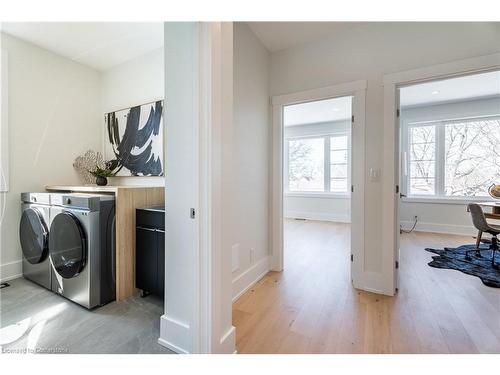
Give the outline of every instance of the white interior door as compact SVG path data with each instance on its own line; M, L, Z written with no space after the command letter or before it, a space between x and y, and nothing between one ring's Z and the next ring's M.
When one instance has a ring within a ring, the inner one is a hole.
M365 95L364 90L359 90L352 96L351 141L351 162L350 166L351 182L351 198L350 205L351 227L351 279L354 287L363 289L365 284L364 275L365 222L364 203L365 163Z
M395 239L395 262L394 283L396 290L398 289L400 254L400 212L401 198L403 197L402 190L402 184L404 183L403 168L403 163L401 149L401 126L400 93L400 89L396 87L396 114L397 114L395 130L395 155L398 155L395 159L396 163L395 174L396 172L395 180L397 183L397 194L395 197L396 201L394 206L395 208L395 225L396 227L394 231Z

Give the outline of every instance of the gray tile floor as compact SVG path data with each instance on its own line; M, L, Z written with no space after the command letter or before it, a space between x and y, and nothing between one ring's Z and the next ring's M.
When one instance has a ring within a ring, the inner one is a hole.
M138 353L142 354L155 353L173 353L156 342L159 336L159 321L163 311L163 302L150 295L145 298L133 297L121 302L114 302L90 311L25 279L21 278L9 281L10 287L0 289L0 343L3 353L19 352L84 353Z

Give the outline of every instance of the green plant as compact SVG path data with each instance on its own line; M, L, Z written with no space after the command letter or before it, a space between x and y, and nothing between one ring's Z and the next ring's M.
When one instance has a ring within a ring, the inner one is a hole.
M96 165L94 170L88 170L88 172L92 174L95 177L112 177L116 175L116 174L121 168L120 164L115 160L111 161L107 161L103 164L106 166L102 168L98 165Z
M111 177L115 175L116 174L112 171L108 169L104 169L99 167L96 167L96 169L92 171L89 171L93 176L98 177Z

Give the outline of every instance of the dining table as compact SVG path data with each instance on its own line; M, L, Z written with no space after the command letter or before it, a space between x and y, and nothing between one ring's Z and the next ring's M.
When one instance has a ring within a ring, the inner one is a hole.
M477 204L481 206L483 209L485 217L488 219L500 220L500 201L485 201L483 202L478 202Z

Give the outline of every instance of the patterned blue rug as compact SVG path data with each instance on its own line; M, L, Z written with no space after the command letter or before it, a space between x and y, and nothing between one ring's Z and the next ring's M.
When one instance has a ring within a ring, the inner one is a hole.
M431 257L434 259L429 263L429 266L437 268L454 269L473 276L479 277L485 286L500 288L500 271L493 268L491 262L492 251L489 250L481 251L482 257L476 257L475 253L470 253L472 260L465 260L465 253L466 251L475 249L475 245L463 245L456 248L433 249L431 248L426 248L425 250L439 255ZM497 263L500 263L500 252L497 250L496 259ZM489 249L489 245L485 244L481 244L481 249Z

